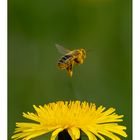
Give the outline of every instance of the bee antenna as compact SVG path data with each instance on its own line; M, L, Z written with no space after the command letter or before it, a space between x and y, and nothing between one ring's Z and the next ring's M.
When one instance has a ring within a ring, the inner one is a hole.
M92 52L94 50L92 49L86 49L86 52Z

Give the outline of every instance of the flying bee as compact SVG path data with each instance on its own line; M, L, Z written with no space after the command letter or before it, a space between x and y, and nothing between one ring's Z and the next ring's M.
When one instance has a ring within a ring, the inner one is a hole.
M63 55L59 61L58 61L57 65L60 69L65 70L66 70L69 76L72 77L73 73L73 66L77 64L83 64L84 60L86 57L86 51L83 49L76 49L72 51L64 48L65 47L59 46L61 45L56 44L56 47L61 54L64 54L64 57Z

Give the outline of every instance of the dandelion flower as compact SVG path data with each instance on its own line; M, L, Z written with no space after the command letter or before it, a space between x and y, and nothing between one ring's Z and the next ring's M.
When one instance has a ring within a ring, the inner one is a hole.
M33 121L35 121L31 123L27 122L20 122L16 123L16 126L15 133L12 137L12 139L16 140L21 139L25 140L29 140L38 136L45 134L49 132L52 132L50 140L55 140L58 135L63 132L67 132L72 140L76 140L82 137L80 132L84 133L88 138L90 140L96 140L98 139L105 140L104 136L108 137L113 140L119 140L121 139L117 136L120 135L124 137L128 137L125 131L127 127L118 124L118 122L124 121L122 119L123 115L119 115L115 113L115 109L113 108L105 109L105 107L101 106L97 107L94 103L83 102L77 101L69 101L71 102L65 101L57 101L59 102L50 103L46 105L37 107L35 105L33 106L36 112L37 113L33 113L27 112L28 113L23 113L23 117L24 117Z

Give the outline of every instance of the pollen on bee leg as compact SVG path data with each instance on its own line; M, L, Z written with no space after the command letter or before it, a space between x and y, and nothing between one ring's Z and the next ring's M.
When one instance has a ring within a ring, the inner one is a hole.
M71 77L72 77L73 73L71 70L67 70L68 75Z

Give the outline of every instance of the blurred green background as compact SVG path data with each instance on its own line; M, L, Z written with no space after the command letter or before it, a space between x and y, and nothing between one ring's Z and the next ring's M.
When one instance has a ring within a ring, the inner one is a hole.
M115 107L118 114L125 114L124 121L125 122L119 123L127 126L128 140L132 140L132 98L131 65L132 67L131 58L132 48L131 41L132 43L131 34L131 19L132 21L131 12L131 0L52 0L9 0L8 3L8 58L9 68L8 73L9 77L8 82L8 89L9 93L8 98L8 133L9 140L14 130L16 122L27 120L22 117L22 112L34 111L32 105L40 105L59 100L77 100L95 102L98 106L102 105L106 107ZM65 71L60 71L56 66L58 59L62 56L57 51L55 47L56 43L60 44L69 49L84 48L91 51L87 51L87 57L84 64L79 66L74 66L74 74L72 78L68 77ZM49 139L50 135L51 134L36 138L34 140L40 140Z

